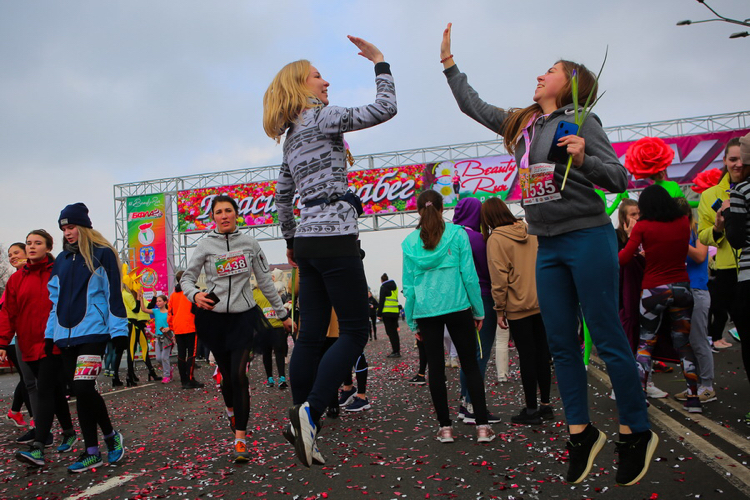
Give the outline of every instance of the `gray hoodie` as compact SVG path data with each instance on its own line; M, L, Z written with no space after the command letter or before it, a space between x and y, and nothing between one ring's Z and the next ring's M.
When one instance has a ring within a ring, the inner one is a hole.
M611 222L605 211L605 205L601 198L593 189L596 185L615 193L626 191L628 180L627 171L620 163L601 125L599 118L592 113L585 123L581 135L585 140L585 157L582 167L571 167L565 189L561 192L562 198L544 203L524 206L530 234L542 236L554 236L577 230L602 226ZM503 135L503 123L510 113L483 101L469 84L466 75L455 65L444 71L453 94L462 112L496 133ZM534 125L533 137L528 164L548 163L547 157L559 121L574 122L574 110L571 104L554 111L547 117L539 117ZM566 164L555 164L554 179L557 186L561 186L566 168ZM519 165L527 146L522 136L515 150L516 161Z
M236 231L232 233L221 233L213 231L198 243L180 282L184 294L191 302L195 303L195 296L199 291L195 286L202 268L206 277L207 292L214 292L221 301L213 308L216 313L238 313L247 311L255 306L250 279L250 269L255 276L259 287L265 297L269 300L279 319L286 319L287 313L273 283L268 262L258 242L250 236Z

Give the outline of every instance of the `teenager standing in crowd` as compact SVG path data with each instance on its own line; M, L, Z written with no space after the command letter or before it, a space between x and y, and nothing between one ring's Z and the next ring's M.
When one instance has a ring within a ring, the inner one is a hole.
M361 55L375 64L377 96L373 104L355 108L329 107L328 84L317 69L305 60L290 63L277 74L264 95L264 128L268 136L277 141L286 134L283 149L284 155L276 190L276 202L282 233L287 242L287 256L290 264L299 267L300 291L300 316L304 319L290 363L294 407L290 411L298 457L305 466L311 466L321 417L366 344L369 330L368 318L367 285L359 250L357 221L359 200L348 193L346 152L343 133L367 128L386 121L396 114L395 89L389 66L378 48L362 39L350 36L349 40L357 46ZM340 324L340 338L320 359L320 354L333 306ZM300 194L300 224L295 220L293 203L295 190Z
M391 346L391 353L386 357L391 358L400 358L400 342L398 322L399 316L398 288L394 280L390 279L385 272L381 277L381 282L378 315L382 321Z
M52 305L47 285L54 262L52 255L53 237L44 230L34 230L27 235L26 244L27 262L19 272L12 275L6 287L6 301L0 313L0 344L6 344L15 333L22 360L29 366L35 378L37 390L31 403L34 409L36 427L30 433L31 445L28 451L18 451L15 456L19 461L35 466L45 465L44 447L52 444L51 427L56 414L63 430L63 441L57 451L69 451L78 440L72 424L68 403L65 397L64 380L61 376L62 362L59 349L45 349L45 329ZM5 359L6 351L0 349L0 361Z
M160 295L155 298L155 307L152 309L148 307L142 293L140 293L141 310L146 313L154 315L155 351L155 355L156 361L162 366L162 373L161 382L165 384L171 382L173 375L173 368L170 363L170 358L174 341L174 335L170 330L168 322L168 298L164 295Z
M97 433L97 426L101 429L108 451L108 461L111 465L123 459L125 451L122 435L113 428L105 402L96 389L96 378L102 370L102 359L107 343L111 338L117 349L123 349L127 338L127 321L121 293L120 263L116 252L110 243L97 231L93 229L86 204L76 203L63 208L58 222L64 237L64 250L56 259L48 286L53 306L46 329L46 351L49 355L56 348L61 350L66 377L72 378L79 423L86 447L75 463L68 467L69 472L78 473L102 465Z
M222 375L222 392L231 429L234 435L233 451L235 463L247 463L250 459L245 438L249 416L249 395L246 371L254 335L262 313L253 299L251 272L287 331L293 330L293 323L275 289L266 256L255 239L237 230L238 205L234 199L225 195L218 195L212 200L210 214L217 227L199 242L181 279L181 287L186 297L198 306L195 318L196 332L212 352ZM199 291L195 286L202 270L205 274L207 292Z
M456 347L461 367L465 374L476 421L478 442L491 442L496 436L489 425L483 381L476 354L476 330L481 329L484 311L478 277L474 266L471 248L466 231L452 224L447 224L442 220L443 206L442 195L433 190L425 190L418 196L417 207L420 217L417 229L402 242L404 291L407 321L412 331L418 331L424 343L429 371L428 384L440 427L436 437L440 442L449 443L454 441L447 396L443 347L443 332L446 327Z
M592 114L583 126L582 134L564 136L555 144L573 158L565 190L560 190L567 163L549 162L548 156L558 124L573 117L571 77L576 71L580 96L595 95L595 75L582 65L566 61L558 61L537 79L532 105L525 108L507 110L493 106L480 99L456 65L451 50L451 24L443 33L440 56L449 85L460 109L466 114L504 138L506 149L515 155L524 187L523 202L530 233L538 236L537 290L570 433L567 481L573 484L583 481L590 471L596 456L606 442L606 436L591 424L588 407L586 374L578 339L578 310L582 309L600 356L605 362L616 392L621 435L617 443L619 458L616 482L623 485L634 485L647 471L658 441L657 436L651 430L635 364L617 314L618 265L614 230L602 200L594 190L594 184L613 192L623 192L627 186L627 172L619 162L598 118ZM536 189L529 189L532 182L544 189L546 196L535 196Z

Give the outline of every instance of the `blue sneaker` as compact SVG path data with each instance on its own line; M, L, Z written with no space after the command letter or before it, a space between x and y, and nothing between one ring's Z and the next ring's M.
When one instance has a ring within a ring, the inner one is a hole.
M103 465L102 457L100 453L90 454L86 451L85 451L79 455L78 459L75 463L68 467L68 472L73 473L80 473L93 468L98 467Z
M115 431L115 435L105 440L108 450L108 463L113 464L119 461L123 458L125 453L124 442L121 432Z
M339 405L341 407L345 407L349 405L353 402L357 392L357 387L353 387L349 390L340 390Z
M31 445L28 451L20 451L16 452L15 457L18 461L28 464L32 466L39 467L45 465L45 462L43 449L36 447L38 446Z
M295 447L297 455L303 465L309 468L313 462L312 458L317 432L317 427L311 416L309 403L305 402L304 404L296 405L290 409L290 418L295 438Z
M363 399L358 397L355 397L352 403L345 407L345 411L350 412L358 412L366 410L370 410L371 406L368 399L366 398Z
M78 442L78 438L76 434L72 434L67 436L63 434L61 443L56 450L60 453L63 453L71 451L73 446Z
M281 376L279 379L279 389L286 389L288 386L285 376Z
M268 387L273 387L275 386L275 382L273 377L268 377L267 384Z

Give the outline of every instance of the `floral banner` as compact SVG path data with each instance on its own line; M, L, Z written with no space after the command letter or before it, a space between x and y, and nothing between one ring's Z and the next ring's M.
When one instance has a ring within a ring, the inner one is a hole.
M416 210L416 198L423 189L436 189L444 195L446 207L453 207L457 201L458 193L461 197L472 196L483 200L489 196L500 196L504 198L508 195L515 179L517 171L514 160L508 155L493 157L461 160L354 171L348 173L349 187L361 198L365 216ZM212 230L214 225L209 216L211 203L214 197L220 194L226 194L237 200L239 207L238 225L242 227L275 224L277 220L275 201L275 181L262 182L179 191L177 202L179 233ZM299 215L299 194L294 196L295 214Z

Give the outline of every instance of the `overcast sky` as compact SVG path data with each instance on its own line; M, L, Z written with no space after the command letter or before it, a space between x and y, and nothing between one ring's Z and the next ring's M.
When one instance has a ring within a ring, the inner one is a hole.
M392 66L400 111L393 120L376 128L346 135L354 155L493 139L494 135L459 112L440 69L439 46L443 28L452 20L454 58L484 99L504 107L529 105L539 75L561 57L599 68L607 44L610 55L600 83L607 93L596 109L606 127L750 109L748 97L750 38L730 40L728 35L744 28L719 22L677 28L676 21L713 17L696 0L560 1L350 1L343 2L138 0L44 1L0 2L0 167L2 175L0 245L23 239L31 228L45 227L60 239L56 221L62 206L82 200L91 208L93 224L109 238L114 239L113 185L118 183L281 163L281 150L262 130L262 95L273 76L286 62L309 58L331 84L328 95L334 105L362 105L374 98L373 65L359 56L345 35L358 35L378 45ZM368 277L372 285L384 270L400 280L401 257L398 246L406 231L392 231L363 236ZM727 17L750 18L748 0L710 0L710 5ZM284 260L282 244L262 243L272 263Z

